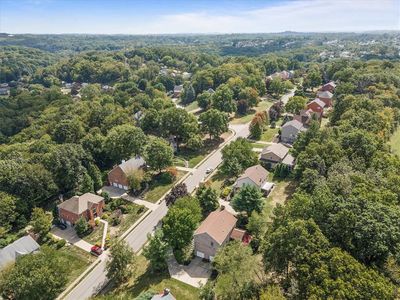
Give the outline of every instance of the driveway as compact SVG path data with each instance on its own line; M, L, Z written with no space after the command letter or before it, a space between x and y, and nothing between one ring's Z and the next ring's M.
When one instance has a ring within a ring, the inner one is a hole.
M110 186L104 186L96 193L100 194L103 192L107 192L111 198L119 198L126 194L126 191L122 189L116 187Z
M202 285L206 284L207 281L211 274L211 264L209 263L203 262L201 258L195 257L188 266L179 265L175 259L172 253L171 254L167 261L168 267L169 272L171 277L175 279L195 287L198 288Z
M90 252L92 245L89 243L78 237L73 227L68 226L67 229L63 230L57 227L53 227L50 232L54 235L53 236L59 239L63 239L67 241L69 243L80 248L85 251Z

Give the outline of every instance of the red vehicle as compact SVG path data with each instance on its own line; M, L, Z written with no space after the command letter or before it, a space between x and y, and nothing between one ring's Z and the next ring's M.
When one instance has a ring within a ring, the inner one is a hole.
M100 256L101 255L103 251L102 249L99 245L95 245L91 247L91 254L96 256Z

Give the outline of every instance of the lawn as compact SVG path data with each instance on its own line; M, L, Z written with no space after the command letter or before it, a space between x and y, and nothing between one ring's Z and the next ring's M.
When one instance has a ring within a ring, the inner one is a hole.
M271 107L273 103L274 102L268 101L260 101L257 107L254 108L256 109L252 109L247 115L241 116L235 116L235 118L229 123L234 124L244 124L250 122L254 116L255 113L257 112L264 111Z
M166 183L161 181L159 177L160 176L155 175L150 185L148 190L145 194L144 200L154 203L156 203L168 190L172 188L172 187L179 179L183 177L186 172L180 171L178 171L178 174L176 180L172 183Z
M392 136L389 143L391 147L393 153L399 155L400 157L400 128L398 128L394 134Z
M95 257L81 249L72 245L70 246L65 246L57 251L60 255L61 263L66 266L69 272L68 277L68 281L66 285L67 286L70 284L85 271L88 266L95 260Z
M125 284L117 289L110 291L103 296L97 297L95 299L134 299L142 293L149 292L153 294L161 293L166 288L170 289L171 294L177 299L182 300L194 300L199 299L199 290L196 288L171 278L168 271L152 274L148 269L148 262L142 255L138 256L135 264L137 267L134 278L131 278L128 283Z
M176 158L188 161L188 166L189 168L193 168L198 164L210 153L217 148L224 141L223 137L218 140L210 140L208 139L204 140L204 146L199 149L196 151L190 150L182 146L176 156Z
M174 166L185 167L186 165L185 160L183 158L179 157L175 157L174 160Z
M268 142L272 142L274 138L278 133L279 132L279 128L269 128L265 130L261 136L260 140L263 141Z
M197 101L193 101L193 102L187 105L181 103L181 99L179 99L178 101L177 99L177 104L182 106L187 112L188 110L188 112L196 109L199 108L198 102Z
M121 234L131 227L148 209L142 205L137 205L137 204L126 201L126 202L130 203L126 206L129 206L129 210L128 214L124 214L122 218L121 222L117 227L119 231L117 233Z
M275 186L269 196L268 196L267 200L272 207L275 207L278 203L282 205L288 200L290 199L296 188L296 183L292 180L287 179L285 180L278 180L274 179L273 181L275 182Z
M260 148L262 149L268 146L268 145L260 143L254 142L251 143L252 148Z
M93 245L96 244L101 244L101 242L103 234L104 223L100 222L98 226L95 226L94 230L89 234L83 237L82 239L89 243Z

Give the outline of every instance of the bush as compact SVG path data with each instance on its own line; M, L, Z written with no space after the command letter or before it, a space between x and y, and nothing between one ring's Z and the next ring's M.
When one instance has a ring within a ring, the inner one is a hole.
M121 222L121 220L119 216L115 215L114 214L111 218L110 222L112 226L116 226L120 224Z
M223 198L227 198L231 192L231 188L229 187L225 187L221 193L221 197Z
M75 226L75 230L78 236L82 238L82 237L86 235L91 231L91 226L90 228L89 224L85 218L82 217L76 222Z
M272 121L270 125L270 126L272 129L276 128L276 122L274 121Z
M100 222L100 220L99 219L95 219L95 226L99 226Z
M57 241L56 244L56 249L60 249L66 245L66 241L63 239L61 239Z
M102 213L104 214L100 217L104 220L108 220L109 216L109 214L107 213Z

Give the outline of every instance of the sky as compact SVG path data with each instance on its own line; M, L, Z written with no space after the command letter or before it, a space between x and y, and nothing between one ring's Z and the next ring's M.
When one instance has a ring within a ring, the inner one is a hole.
M0 32L13 33L57 34L66 33L121 34L223 33L260 33L289 31L306 32L335 32L383 30L400 30L400 0L242 0L99 0L0 0Z

